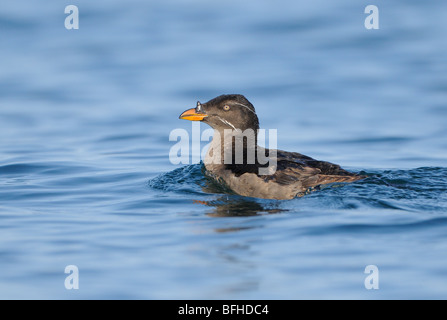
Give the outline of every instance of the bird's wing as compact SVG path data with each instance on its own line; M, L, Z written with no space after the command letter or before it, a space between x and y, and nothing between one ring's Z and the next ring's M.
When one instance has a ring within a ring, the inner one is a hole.
M274 173L269 175L260 175L259 168L265 168L272 163L260 164L257 160L255 164L231 164L225 165L225 169L229 170L237 177L247 173L257 175L266 182L275 182L281 185L291 185L295 184L299 187L307 189L313 187L323 184L338 182L350 182L358 180L364 177L344 170L338 165L323 161L319 161L307 156L294 152L288 152L280 150L271 150L265 149L265 154L274 157L272 151L276 151L276 169Z
M265 180L273 180L280 184L285 185L300 183L304 189L317 186L323 184L327 184L337 182L350 182L358 180L364 177L344 170L338 165L323 161L319 161L307 156L294 152L286 152L281 150L277 150L277 168L275 173L269 176L265 176Z

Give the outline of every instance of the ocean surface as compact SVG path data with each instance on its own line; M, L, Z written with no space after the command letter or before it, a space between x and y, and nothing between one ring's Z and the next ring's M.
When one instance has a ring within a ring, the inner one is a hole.
M447 299L447 1L437 0L427 2L403 0L340 1L269 1L141 0L97 2L78 0L79 30L67 30L64 25L66 4L59 1L18 0L1 3L0 22L0 299ZM281 201L246 198L210 188L197 161L174 166L169 159L169 151L175 143L168 138L173 129L193 130L191 122L177 119L182 111L224 93L242 93L255 105L262 128L278 130L278 147L338 164L349 170L369 175L367 179L352 184L325 189L294 200ZM379 8L380 30L365 29L365 6L372 4ZM79 289L67 290L65 268L72 264L79 269ZM379 289L367 290L365 268L369 265L378 266Z

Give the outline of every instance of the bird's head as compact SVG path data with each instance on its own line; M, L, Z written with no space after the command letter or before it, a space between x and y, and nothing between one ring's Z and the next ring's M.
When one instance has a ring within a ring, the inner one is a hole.
M194 121L201 121L206 123L216 130L222 131L228 129L245 131L247 129L251 129L256 132L259 128L259 122L253 106L243 95L235 94L229 95L222 95L211 100L203 104L198 101L196 108L189 109L182 113L179 118L182 119Z

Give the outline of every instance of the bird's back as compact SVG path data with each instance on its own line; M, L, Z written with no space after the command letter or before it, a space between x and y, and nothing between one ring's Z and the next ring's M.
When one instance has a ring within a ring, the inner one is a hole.
M265 198L282 199L290 199L304 194L320 186L333 183L344 183L358 181L366 177L344 170L338 165L323 161L319 161L299 153L279 150L265 150L266 154L273 157L276 151L276 166L274 172L269 175L263 175L259 174L259 169L266 166L257 162L254 164L231 164L222 166L218 166L213 174L221 177L228 185L232 189L237 193L246 196Z
M270 176L265 176L265 179L275 181L279 184L292 184L301 183L303 191L309 188L313 188L321 185L339 182L351 182L363 179L365 177L345 170L338 165L329 162L316 160L310 157L294 152L286 152L281 150L277 150L277 165L276 172Z

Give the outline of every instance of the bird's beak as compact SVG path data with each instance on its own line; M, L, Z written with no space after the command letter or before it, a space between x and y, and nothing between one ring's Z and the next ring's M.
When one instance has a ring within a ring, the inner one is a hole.
M201 112L197 112L196 108L191 108L182 113L179 117L179 119L183 119L193 121L200 121L209 116L205 113Z

